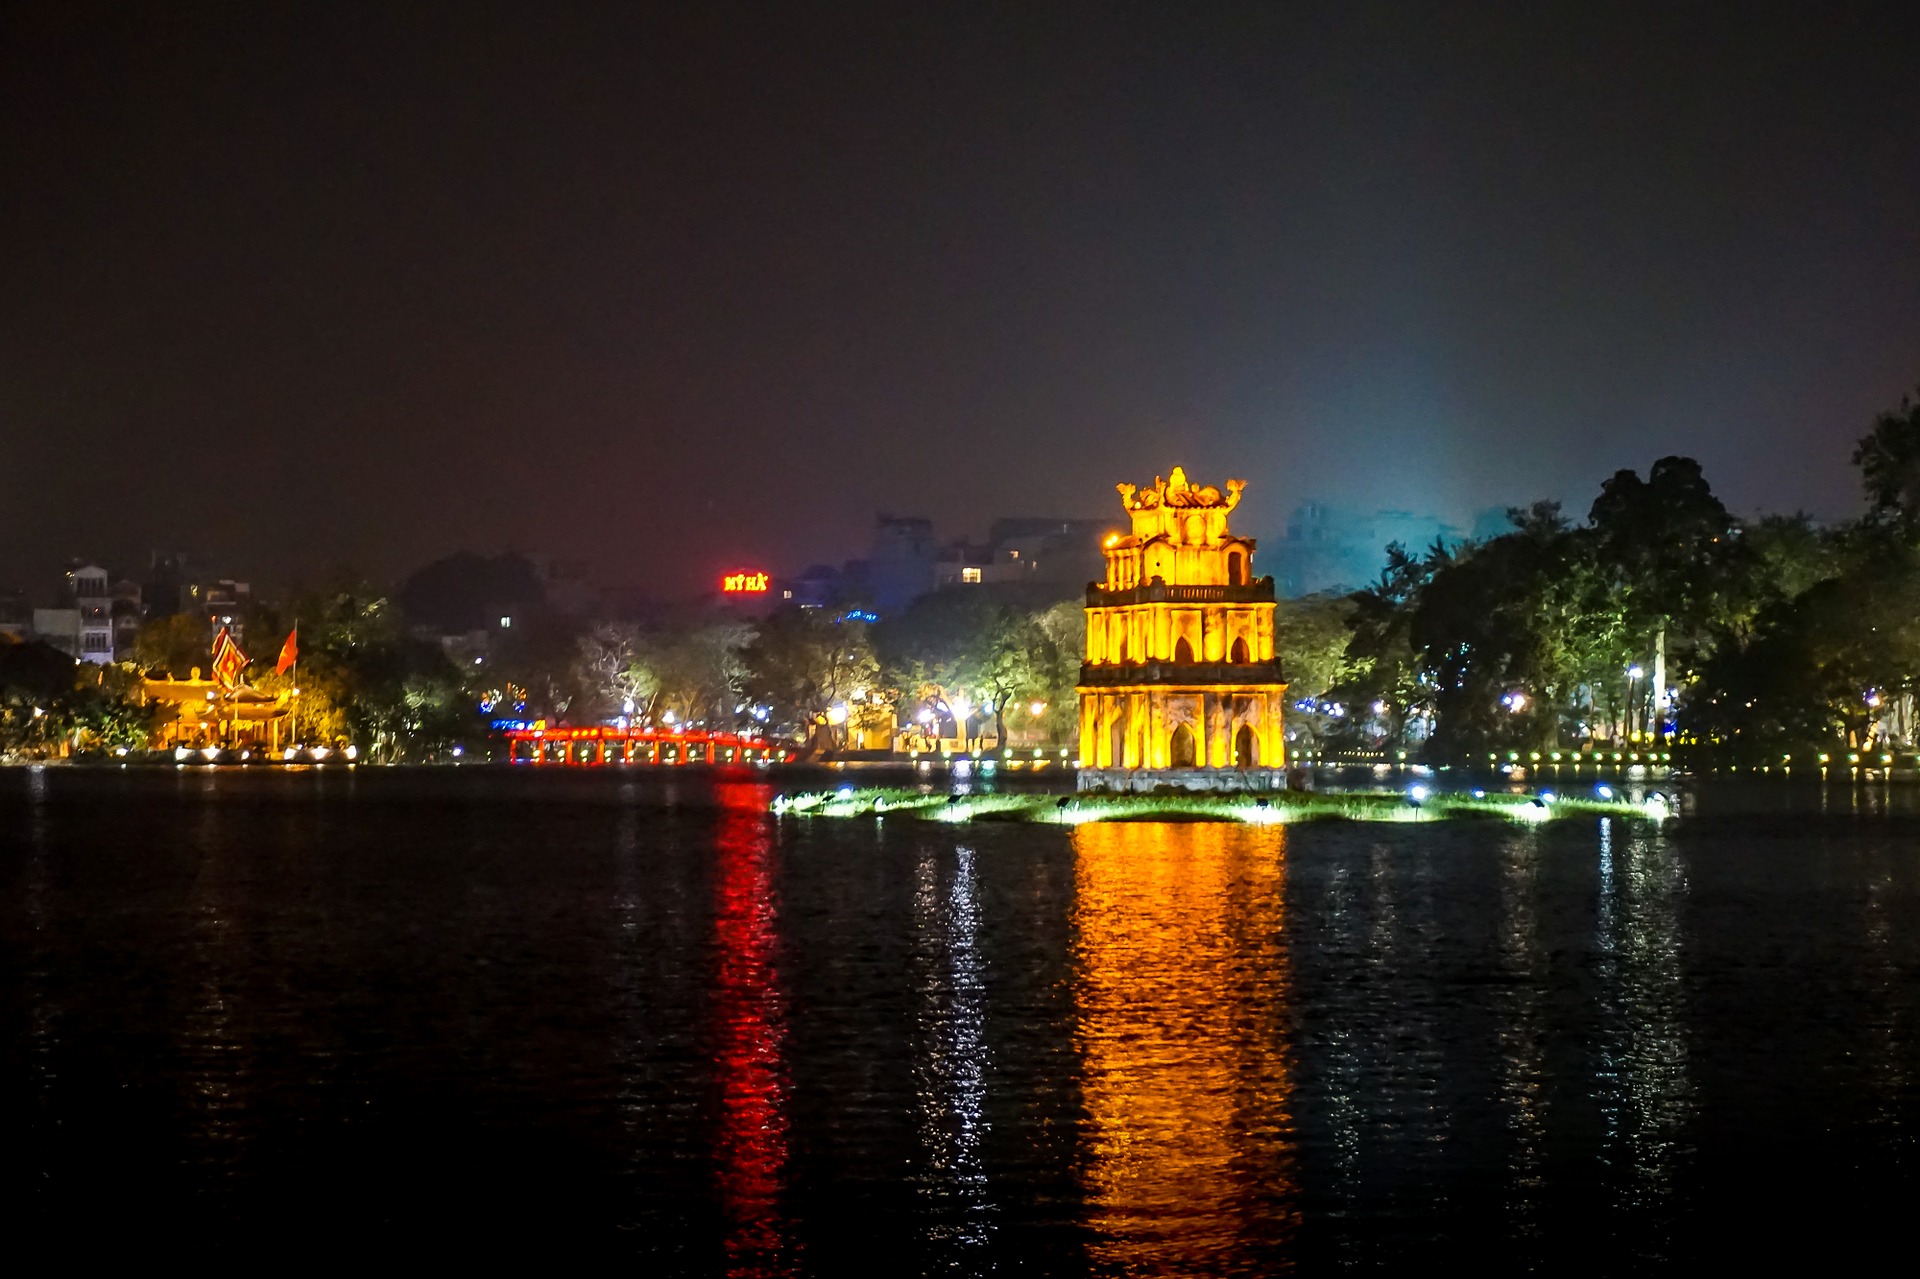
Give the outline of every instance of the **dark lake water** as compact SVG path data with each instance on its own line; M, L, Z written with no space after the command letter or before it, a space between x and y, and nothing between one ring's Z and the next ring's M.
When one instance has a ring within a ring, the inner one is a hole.
M12 1247L39 1238L88 1254L232 1256L280 1266L319 1257L635 1259L651 1273L1235 1274L1471 1264L1608 1271L1817 1246L1830 1268L1903 1237L1916 1178L1920 818L1905 791L1845 784L1698 791L1669 824L1040 827L772 820L756 777L649 779L578 770L0 770L0 1183Z

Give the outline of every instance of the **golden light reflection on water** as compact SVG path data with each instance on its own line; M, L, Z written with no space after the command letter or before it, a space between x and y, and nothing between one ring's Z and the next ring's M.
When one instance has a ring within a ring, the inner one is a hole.
M1202 1273L1280 1260L1298 1222L1287 1016L1290 984L1284 901L1286 866L1283 827L1114 823L1075 828L1078 1040L1088 1132L1083 1180L1097 1266L1122 1273Z

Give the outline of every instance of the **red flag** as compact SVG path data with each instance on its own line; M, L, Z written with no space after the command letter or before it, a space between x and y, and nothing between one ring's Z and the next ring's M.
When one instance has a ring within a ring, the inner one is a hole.
M212 672L214 681L224 689L235 689L249 660L232 638L228 630L223 627L214 641L212 656Z
M297 629L297 624L287 638L279 654L275 669L276 674L284 675L298 660Z

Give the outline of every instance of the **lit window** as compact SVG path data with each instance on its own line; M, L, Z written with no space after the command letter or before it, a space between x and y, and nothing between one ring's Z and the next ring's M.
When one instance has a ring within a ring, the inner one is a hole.
M501 628L511 628L512 620L510 616L502 616L499 623Z
M962 583L973 584L982 583L982 570L977 567L963 567L961 574Z

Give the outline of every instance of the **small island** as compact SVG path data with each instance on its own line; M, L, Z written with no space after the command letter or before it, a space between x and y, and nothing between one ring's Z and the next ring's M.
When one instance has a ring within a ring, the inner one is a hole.
M1675 814L1673 798L1656 790L1637 803L1617 795L1567 796L1547 789L1529 795L1478 790L1443 794L1418 783L1401 793L1284 791L1255 796L1179 792L1151 794L945 793L916 788L854 788L776 796L769 809L778 816L842 818L866 817L956 823L991 821L1065 825L1125 821L1214 822L1266 825L1332 820L1406 823L1466 819L1492 819L1532 824L1567 818L1614 817L1662 822Z

